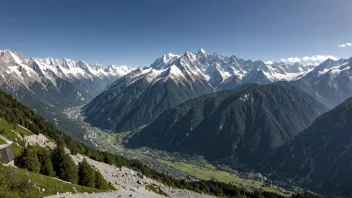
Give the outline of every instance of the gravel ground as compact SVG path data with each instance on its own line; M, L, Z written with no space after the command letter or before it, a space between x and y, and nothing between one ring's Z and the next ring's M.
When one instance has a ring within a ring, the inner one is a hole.
M48 147L51 149L52 149L56 148L56 144L52 142L45 136L41 134L37 135L33 134L34 135L26 136L24 137L25 141L30 145L38 145L45 148Z
M113 192L101 193L87 194L89 193L72 194L68 193L50 196L46 198L162 198L163 196L158 195L152 192L148 191L144 189L141 189L136 191L126 190L121 190Z
M100 162L93 160L82 155L78 154L70 157L78 164L80 162L85 158L96 170L100 171L104 178L109 182L116 188L119 189L118 191L106 193L86 194L64 194L52 196L50 197L64 197L66 198L75 197L120 197L118 196L125 197L163 197L145 188L148 185L154 185L158 189L162 190L172 198L181 198L185 197L194 198L207 198L214 197L207 195L203 194L199 194L188 190L174 189L142 175L130 169L124 167L120 168Z

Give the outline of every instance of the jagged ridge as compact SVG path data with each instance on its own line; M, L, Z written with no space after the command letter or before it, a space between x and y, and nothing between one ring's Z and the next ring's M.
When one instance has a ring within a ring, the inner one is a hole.
M208 54L202 49L198 52L187 52L182 55L167 54L158 59L149 67L136 70L113 83L108 90L98 96L84 108L84 114L87 116L86 121L98 127L119 131L127 131L152 122L162 113L166 110L170 109L188 100L205 94L224 89L231 89L242 83L269 83L277 80L288 79L293 79L292 76L299 75L310 70L309 66L297 65L291 67L300 68L299 73L291 73L290 66L283 64L277 64L267 65L261 61L253 61L240 59L234 56L228 57L217 54ZM250 73L250 77L245 77Z

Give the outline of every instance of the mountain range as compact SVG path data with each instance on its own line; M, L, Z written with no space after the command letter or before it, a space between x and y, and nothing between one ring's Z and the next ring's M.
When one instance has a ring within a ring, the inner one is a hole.
M61 60L50 58L43 59L26 57L17 52L13 52L9 50L0 51L0 85L1 89L15 96L26 104L30 105L34 103L42 103L59 108L65 108L84 104L88 102L105 89L105 87L119 78L133 70L135 68L124 66L105 66L96 64L90 65L83 61L75 61L65 58Z
M305 66L299 64L289 65L282 63L276 63L268 65L261 61L253 61L240 59L234 56L229 57L216 54L207 54L202 48L197 52L187 52L182 55L167 54L158 59L148 67L144 68L139 68L116 81L105 91L99 95L87 105L83 108L83 112L86 117L86 121L95 126L106 129L118 131L127 131L150 123L154 120L166 110L173 108L188 100L199 96L221 90L234 88L240 84L249 83L255 83L266 84L277 81L297 79L312 70L314 66L310 65Z

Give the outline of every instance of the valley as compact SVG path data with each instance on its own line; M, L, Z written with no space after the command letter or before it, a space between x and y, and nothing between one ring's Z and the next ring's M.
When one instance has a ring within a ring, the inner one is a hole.
M271 181L263 175L253 172L239 172L226 165L216 163L214 164L206 160L201 156L193 155L195 156L186 155L178 153L173 153L144 147L137 149L130 149L125 147L124 144L128 141L128 137L143 129L145 126L141 127L138 129L127 132L119 132L105 131L92 126L84 121L84 117L81 113L81 106L72 108L64 110L64 112L69 118L79 123L87 132L85 139L91 142L100 150L121 155L130 159L136 159L147 165L157 171L182 180L195 181L200 179L205 180L216 180L221 182L230 183L253 192L257 190L276 193L288 197L295 193L303 192L304 190L293 184L282 181Z
M232 194L261 195L262 192L252 192L216 181L191 181L179 180L157 172L149 167L142 164L138 161L109 153L98 151L82 143L72 139L58 130L52 125L39 116L32 110L18 102L10 96L0 91L0 113L1 121L0 125L1 139L8 144L9 152L13 151L14 155L13 162L2 161L0 165L0 184L2 188L0 196L11 197L41 197L56 193L55 197L67 196L76 193L85 192L76 196L91 196L98 197L127 195L130 197L147 195L151 197L167 196L176 197L214 197L214 195L228 196ZM45 183L55 179L59 182ZM10 156L1 152L1 156ZM11 176L18 176L18 178L11 178ZM274 195L268 191L267 194ZM224 190L219 191L219 187Z

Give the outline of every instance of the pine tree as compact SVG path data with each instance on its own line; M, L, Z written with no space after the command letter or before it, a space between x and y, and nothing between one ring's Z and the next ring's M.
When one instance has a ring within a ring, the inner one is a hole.
M78 184L81 185L90 187L94 187L95 185L95 175L94 170L89 164L85 158L84 158L82 162L80 163L79 164L79 171L78 176L79 174L79 180Z
M65 153L64 148L61 146L57 146L53 151L51 156L52 160L52 164L53 164L54 171L59 178L62 175L61 170L62 172L61 167L61 162L63 161L63 157Z
M71 157L67 154L65 154L63 158L62 164L63 172L63 179L72 183L76 184L78 181L78 170L77 166L73 161Z
M57 146L53 151L52 155L52 159L54 170L56 174L59 178L72 183L77 183L78 181L78 171L77 167L71 158L66 152L65 154L64 148L61 146Z
M38 158L41 164L40 174L42 174L50 176L54 176L54 172L53 165L51 161L50 153L47 149L41 148L38 153Z
M39 174L40 170L41 165L38 159L36 150L34 148L30 147L29 147L24 150L24 151L22 159L23 161L23 166L28 170Z
M104 163L111 164L116 164L116 162L114 158L114 156L112 156L112 155L108 153L104 153Z
M102 189L109 189L109 186L106 181L103 177L99 171L95 171L95 177L94 181L95 185L95 188Z

